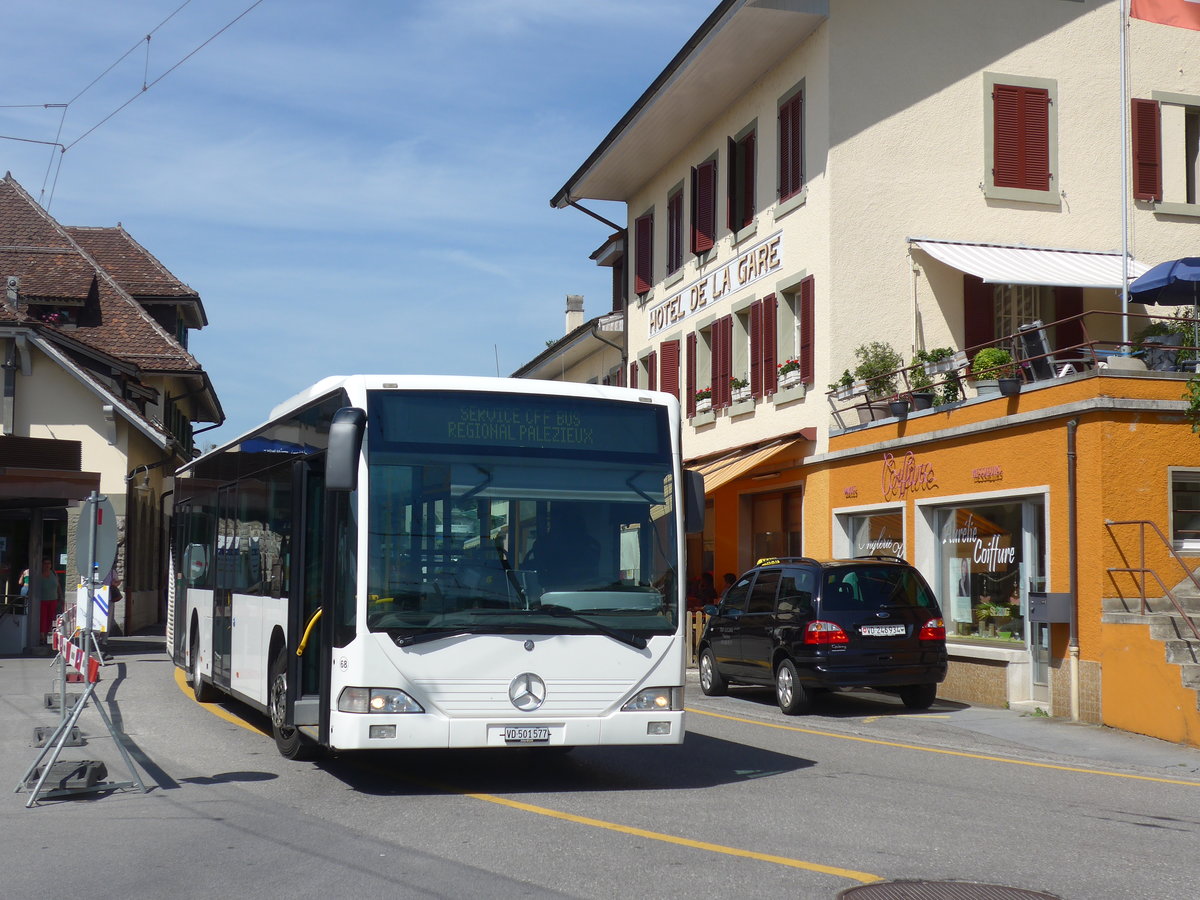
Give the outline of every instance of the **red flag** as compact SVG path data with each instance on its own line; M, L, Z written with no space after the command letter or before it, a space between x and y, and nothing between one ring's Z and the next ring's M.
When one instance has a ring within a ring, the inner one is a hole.
M1200 31L1200 0L1131 0L1130 13L1131 17L1166 25L1181 27Z

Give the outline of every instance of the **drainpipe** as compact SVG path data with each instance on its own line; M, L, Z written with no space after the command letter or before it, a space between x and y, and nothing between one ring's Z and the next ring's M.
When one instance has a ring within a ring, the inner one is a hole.
M1079 681L1078 606L1078 554L1077 517L1077 487L1076 472L1077 468L1076 435L1079 419L1070 419L1067 423L1067 472L1069 581L1069 589L1071 594L1068 655L1071 688L1070 697L1071 721L1079 721L1080 690Z
M591 336L597 340L610 346L617 350L619 354L620 364L623 370L626 364L626 358L625 349L617 344L610 341L600 336L598 332L598 324L594 324L590 330Z

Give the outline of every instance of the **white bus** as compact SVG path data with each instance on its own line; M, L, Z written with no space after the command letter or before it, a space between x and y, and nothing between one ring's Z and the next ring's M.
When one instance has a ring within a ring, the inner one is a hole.
M274 409L268 423L182 467L176 479L171 557L170 633L176 664L187 669L196 698L231 696L269 714L279 751L288 758L310 757L322 749L521 747L680 743L683 738L685 532L702 529L703 479L681 469L678 401L666 394L620 388L496 378L359 375L326 379Z

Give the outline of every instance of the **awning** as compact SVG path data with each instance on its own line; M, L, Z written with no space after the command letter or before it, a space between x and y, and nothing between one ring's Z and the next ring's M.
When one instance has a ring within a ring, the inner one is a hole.
M706 495L710 494L777 456L783 455L800 445L812 440L811 436L798 439L783 440L753 449L738 451L700 465L690 466L692 470L701 472L704 477Z
M979 277L986 283L1104 288L1120 289L1122 274L1120 252L1095 252L909 238L909 243L953 268ZM1132 280L1147 271L1148 266L1130 258L1128 265L1128 277Z

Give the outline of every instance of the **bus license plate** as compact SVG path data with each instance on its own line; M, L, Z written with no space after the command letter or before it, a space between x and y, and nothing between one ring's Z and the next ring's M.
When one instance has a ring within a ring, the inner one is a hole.
M866 625L861 627L860 631L865 636L901 636L905 634L906 630L905 625Z
M550 727L536 726L529 726L513 727L504 727L503 738L506 743L544 743L550 740Z

